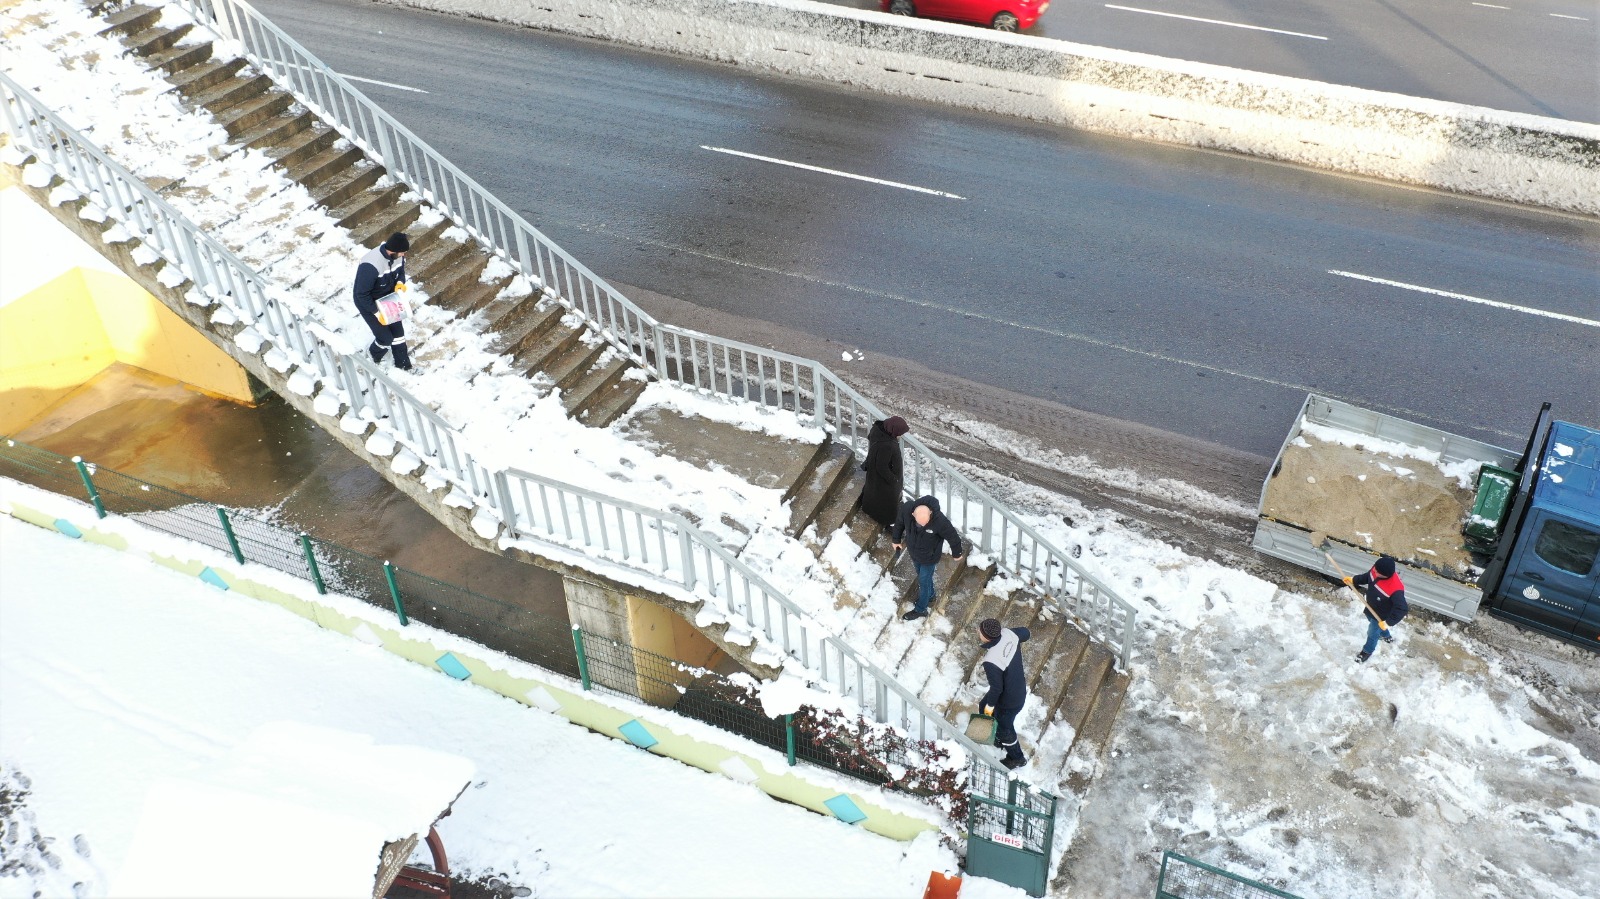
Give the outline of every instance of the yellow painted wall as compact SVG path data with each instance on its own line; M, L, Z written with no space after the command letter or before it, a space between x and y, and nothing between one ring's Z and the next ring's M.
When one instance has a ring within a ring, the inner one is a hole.
M120 361L182 382L209 393L245 403L254 401L244 368L125 275L76 267L0 307L0 433L12 433L111 364Z
M72 269L0 308L0 433L12 433L117 359L85 283L82 269Z

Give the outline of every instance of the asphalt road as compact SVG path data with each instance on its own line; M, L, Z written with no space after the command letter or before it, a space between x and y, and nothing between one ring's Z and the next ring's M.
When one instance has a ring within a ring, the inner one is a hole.
M342 73L406 87L360 84L411 128L604 277L708 308L836 340L873 354L897 356L998 388L1261 455L1274 454L1305 393L1314 390L1505 445L1516 443L1543 398L1577 421L1600 419L1600 223L1213 153L1108 138L469 20L349 0L260 0L263 10ZM958 195L957 199L707 149L722 148ZM1336 275L1341 271L1522 307L1509 309Z
M1334 83L1589 122L1600 122L1600 8L1591 0L1301 0L1117 0L1052 0L1051 6L1027 34ZM854 8L880 10L879 0L823 0Z

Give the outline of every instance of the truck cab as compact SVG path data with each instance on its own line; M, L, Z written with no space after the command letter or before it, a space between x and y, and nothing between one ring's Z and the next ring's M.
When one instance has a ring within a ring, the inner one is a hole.
M1600 431L1567 422L1549 421L1547 410L1541 414L1519 468L1521 477L1492 560L1483 577L1484 603L1494 615L1587 647L1600 649Z

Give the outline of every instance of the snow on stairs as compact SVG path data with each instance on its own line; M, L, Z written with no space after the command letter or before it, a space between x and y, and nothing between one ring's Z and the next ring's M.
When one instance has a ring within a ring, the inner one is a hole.
M1045 744L1064 758L1078 747L1095 756L1104 748L1129 683L1128 675L1115 669L1113 653L1068 621L1053 604L1026 590L1003 592L989 588L996 569L992 563L979 567L944 560L939 567L936 598L927 619L906 623L898 617L913 606L917 588L914 566L903 557L893 570L886 569L894 550L885 530L859 510L859 461L845 446L825 440L787 496L791 504L790 533L804 538L822 558L833 561L870 562L881 575L867 597L842 595L841 607L851 607L852 616L843 637L847 644L866 649L903 683L951 720L959 723L972 714L986 687L976 626L984 618L995 617L1008 626L1028 626L1033 634L1023 650L1030 677L1029 707L1018 724L1026 749ZM1080 788L1078 769L1067 772L1070 787Z
M241 59L215 59L211 43L187 40L194 26L161 24L161 8L132 3L106 15L107 30L164 77L192 106L206 108L239 146L260 150L290 179L300 184L361 246L374 247L394 231L408 230L425 216L425 204L327 124ZM421 232L410 232L413 249L407 260L411 280L428 293L431 303L464 318L479 315L482 329L494 336L494 349L514 358L514 366L528 377L544 376L559 391L568 415L586 424L603 428L626 413L645 389L647 379L627 376L635 366L546 293L514 296L512 271L444 218ZM413 341L413 354L425 368L428 357L426 341Z

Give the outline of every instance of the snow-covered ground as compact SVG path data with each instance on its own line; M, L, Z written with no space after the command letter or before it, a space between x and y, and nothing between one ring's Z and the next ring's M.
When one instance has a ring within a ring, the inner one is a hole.
M7 843L0 855L0 896L102 896L127 858L147 792L165 778L201 776L264 724L287 720L370 735L381 743L405 743L468 758L477 777L439 827L457 871L503 877L542 896L918 896L931 870L951 870L955 859L933 833L906 845L767 798L755 788L660 758L337 634L276 608L238 596L128 554L79 542L0 515L0 622L0 789L27 789L27 798L4 809L7 833L36 830L49 844L33 849ZM280 857L287 866L295 861L293 834L283 834ZM975 888L996 897L1016 893L989 883Z

